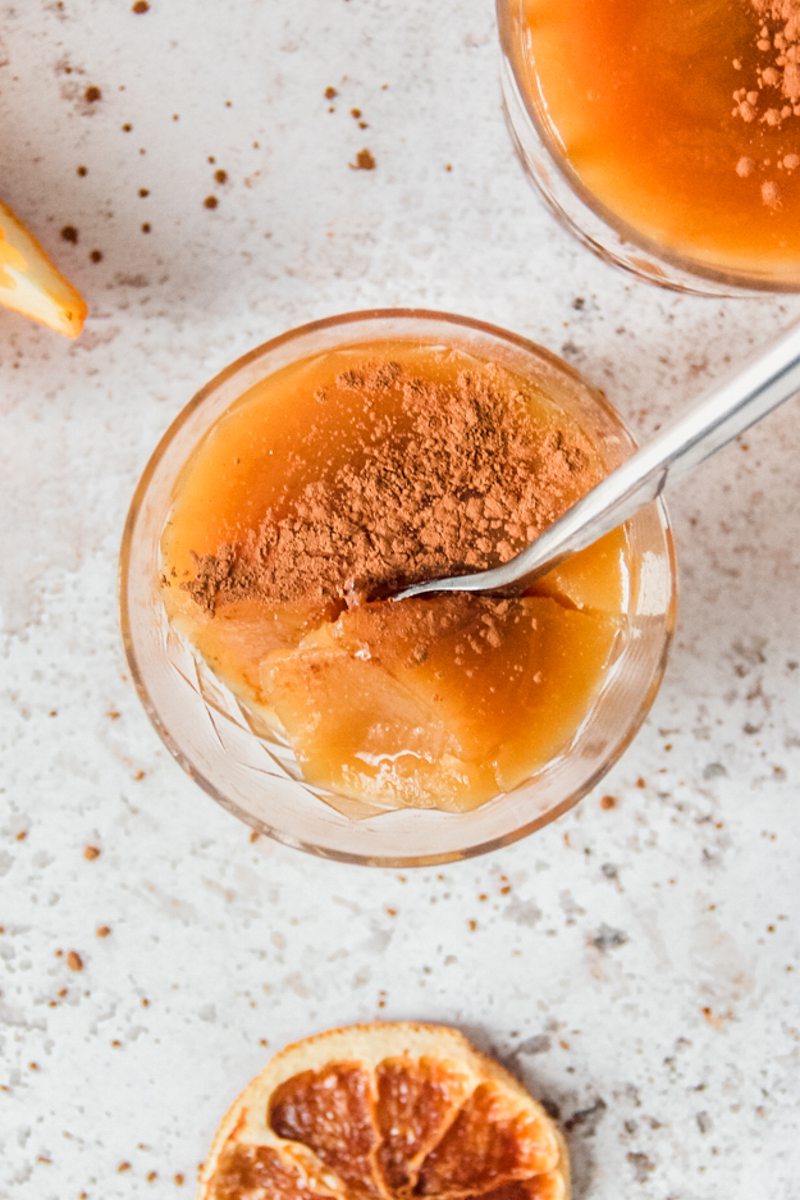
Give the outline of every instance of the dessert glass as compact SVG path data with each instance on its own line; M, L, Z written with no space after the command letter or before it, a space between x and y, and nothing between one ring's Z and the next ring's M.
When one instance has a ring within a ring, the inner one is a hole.
M652 239L618 217L585 184L568 159L547 115L547 104L535 66L526 47L528 31L525 19L526 0L495 0L502 56L501 77L503 107L512 141L525 173L558 221L602 259L652 283L678 291L710 296L753 295L769 292L798 292L800 280L780 276L766 262L762 270L740 272L698 261Z
M518 374L537 377L557 405L574 414L601 447L610 468L633 451L635 442L606 398L554 355L527 340L476 320L421 310L373 310L320 320L270 340L226 368L189 402L157 445L134 494L123 535L120 569L121 626L132 677L147 712L168 749L186 771L213 798L260 833L324 857L381 866L431 865L460 859L508 844L554 820L592 789L628 745L646 715L660 684L675 620L676 585L674 550L666 510L659 500L627 524L631 558L629 593L624 627L593 703L568 747L522 785L472 811L460 813L410 809L358 816L358 804L305 782L291 747L250 713L168 621L161 593L160 541L180 472L201 438L228 407L253 384L289 363L339 346L379 339L436 340L494 360Z

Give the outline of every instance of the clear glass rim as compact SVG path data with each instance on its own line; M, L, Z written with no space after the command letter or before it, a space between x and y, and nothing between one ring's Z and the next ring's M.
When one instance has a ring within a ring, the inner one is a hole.
M421 308L382 308L351 311L309 322L267 340L230 363L199 390L179 412L159 440L138 481L127 514L120 547L118 580L121 635L129 670L140 701L165 747L186 773L210 797L257 832L283 844L323 858L355 865L389 868L433 867L464 860L513 844L558 819L587 795L627 749L647 716L663 679L675 628L677 608L677 563L671 526L663 498L655 502L664 539L670 584L670 601L664 617L661 651L647 690L621 736L599 762L595 771L560 803L512 829L469 846L430 854L371 855L318 845L314 841L294 837L256 817L227 796L193 764L172 735L151 699L138 658L132 628L127 585L133 541L139 514L152 479L171 442L199 407L230 379L253 362L302 337L334 328L348 329L374 320L410 320L435 321L502 340L544 361L591 392L598 406L635 445L635 440L620 415L602 391L587 383L581 374L548 349L531 340L490 323L452 313ZM459 814L446 814L458 821Z
M586 186L565 155L555 145L552 132L542 120L526 80L522 79L520 49L513 36L510 8L518 0L495 0L500 45L526 115L555 170L583 204L618 237L625 242L689 277L687 281L664 279L639 271L580 229L568 214L561 214L572 233L586 243L601 257L651 283L675 291L682 291L717 298L759 298L779 294L791 295L800 292L800 283L784 282L707 264L673 250L638 230L611 210ZM694 281L705 282L716 287L704 293ZM538 74L534 73L538 88Z

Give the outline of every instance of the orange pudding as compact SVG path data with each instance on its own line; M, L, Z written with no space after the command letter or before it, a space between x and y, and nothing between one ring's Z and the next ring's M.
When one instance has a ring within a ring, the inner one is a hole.
M559 156L563 154L580 181L612 218L659 246L716 269L770 276L783 283L800 282L800 0L568 0L520 0L523 73Z
M509 600L457 594L393 603L385 597L406 582L505 562L599 479L606 469L598 441L555 404L539 384L459 348L408 340L382 340L341 347L285 367L255 385L231 405L198 444L175 485L172 510L162 536L163 598L172 623L265 727L291 743L304 777L316 787L382 810L408 806L463 811L513 788L568 748L604 678L624 622L628 591L628 550L624 532L615 532L541 581L532 594Z

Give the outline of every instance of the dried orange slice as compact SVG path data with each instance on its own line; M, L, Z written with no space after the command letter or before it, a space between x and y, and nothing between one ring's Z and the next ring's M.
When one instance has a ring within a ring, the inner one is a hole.
M82 297L57 269L34 236L5 204L0 201L0 304L42 323L72 339L81 332L87 311L87 307Z
M222 1121L202 1173L198 1200L411 1200L416 1197L434 1200L569 1200L569 1167L565 1141L547 1113L507 1071L472 1047L461 1034L447 1027L404 1023L384 1023L338 1029L298 1042L278 1054L245 1090Z

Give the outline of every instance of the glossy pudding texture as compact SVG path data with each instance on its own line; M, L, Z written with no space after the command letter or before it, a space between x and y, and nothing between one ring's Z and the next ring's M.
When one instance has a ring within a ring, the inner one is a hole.
M563 153L581 182L612 215L654 242L706 266L800 284L800 0L569 0L512 0L509 7L521 13L518 28L523 84L530 97L541 96L540 113L559 154Z
M379 810L410 806L463 811L513 788L568 748L604 678L624 626L630 565L625 533L617 531L540 581L531 594L511 600L454 593L394 603L386 596L405 582L495 565L510 558L601 478L607 468L599 441L553 401L547 375L529 379L456 345L394 339L341 347L287 366L250 388L216 421L190 457L175 487L173 509L162 535L163 597L170 621L266 728L288 740L310 785Z

